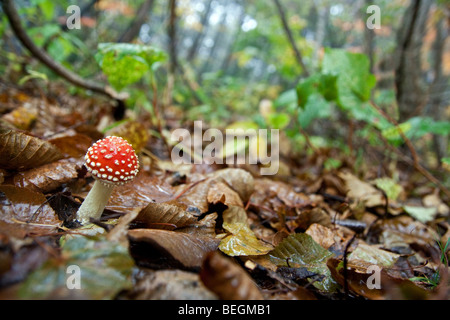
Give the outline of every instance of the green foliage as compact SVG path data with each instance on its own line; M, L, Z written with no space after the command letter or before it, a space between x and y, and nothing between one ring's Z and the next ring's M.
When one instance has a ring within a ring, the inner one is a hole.
M397 126L392 126L382 130L382 134L388 141L394 145L400 145L403 141L400 133L400 129L404 135L410 139L417 139L422 137L427 134L433 134L446 136L450 134L450 121L435 121L429 117L413 117L402 123Z
M273 113L268 115L266 119L267 123L270 128L282 130L283 129L288 125L290 121L290 116L286 113Z
M98 47L98 51L95 56L95 58L102 70L108 78L109 83L117 90L121 90L127 86L138 81L148 72L156 69L158 62L162 62L167 58L164 52L151 46L123 43L101 43Z
M333 114L333 104L344 112L352 119L365 122L367 126L360 134L376 144L378 140L377 136L371 136L373 128L381 133L392 145L399 145L404 142L400 133L404 134L410 139L417 139L427 134L450 135L450 121L435 121L428 117L414 117L396 126L392 124L384 117L369 103L376 81L374 75L370 73L368 59L365 55L357 53L351 53L341 49L331 49L327 48L323 59L321 71L305 79L301 79L296 88L297 110L291 110L291 114L297 114L298 125L304 128L308 127L314 120L322 118L330 118ZM279 104L288 105L294 103L294 97L291 91L286 91L279 99ZM395 100L390 90L377 97L379 101L390 103Z

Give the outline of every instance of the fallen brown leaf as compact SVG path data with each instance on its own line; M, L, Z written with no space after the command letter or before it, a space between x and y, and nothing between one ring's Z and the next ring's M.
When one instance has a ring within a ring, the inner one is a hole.
M93 139L83 134L76 134L63 136L58 138L50 139L49 142L56 146L66 157L73 157L75 158L84 157L88 149L93 143Z
M146 242L153 246L163 249L167 255L178 261L186 267L200 267L206 254L217 249L218 245L218 240L207 237L195 236L188 234L179 232L155 229L133 229L128 231L128 234L132 241L139 242Z
M221 300L264 300L263 296L259 289L245 270L233 262L231 259L224 256L218 252L212 252L205 257L200 274L200 278L206 287L217 295Z
M161 203L150 203L144 208L140 211L134 222L138 224L141 227L145 227L154 226L158 224L162 226L167 225L172 225L176 228L188 226L196 223L198 219L187 210L189 208L185 205L180 203L175 200L170 201Z
M6 185L0 186L0 192L3 193L3 198L0 193L0 211L3 213L0 215L1 229L3 233L13 237L22 238L29 234L49 234L56 231L62 222L58 219L57 215L47 202L46 197L41 193L33 191L29 189Z
M5 130L0 133L0 153L2 156L0 159L0 167L7 169L11 169L24 170L37 167L63 158L62 154L57 147L50 143L41 139L24 134L24 133L11 130Z
M62 185L71 181L78 177L78 171L80 170L82 163L70 160L71 159L63 159L35 168L17 173L13 178L14 185L23 188L28 188L35 191L46 193L56 189Z

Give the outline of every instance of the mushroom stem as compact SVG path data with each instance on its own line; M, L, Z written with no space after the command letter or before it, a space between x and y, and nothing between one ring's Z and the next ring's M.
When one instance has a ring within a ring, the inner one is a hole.
M100 219L100 218L107 203L114 188L114 185L110 184L103 183L100 181L96 180L92 188L89 192L76 214L76 219L82 224L89 222L90 218L96 219Z

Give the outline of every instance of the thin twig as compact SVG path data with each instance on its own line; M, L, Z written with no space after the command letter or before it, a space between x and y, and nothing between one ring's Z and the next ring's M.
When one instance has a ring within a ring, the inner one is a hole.
M400 135L404 141L408 148L410 152L412 157L412 161L398 150L396 148L392 148L388 141L380 134L381 139L383 140L388 147L404 159L408 163L409 163L420 173L431 182L437 186L449 199L450 197L450 191L436 178L426 169L421 165L418 155L410 139L406 136L396 120L391 117L387 114L378 106L372 101L370 101L371 106L381 115L392 124L396 126Z
M388 141L387 141L380 133L379 136L385 144L385 146L389 148L390 150L394 152L404 161L412 166L420 173L431 182L437 186L449 199L450 197L450 191L436 178L427 170L418 163L416 163L411 159L405 155L400 151L396 148L390 145Z
M205 181L207 179L205 178L200 180L199 180L193 183L184 189L181 193L176 196L173 200L177 200L178 199L188 191L201 182Z

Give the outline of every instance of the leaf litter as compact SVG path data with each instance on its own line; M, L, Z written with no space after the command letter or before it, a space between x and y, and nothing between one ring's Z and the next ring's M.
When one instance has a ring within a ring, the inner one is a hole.
M432 279L448 280L448 244L450 231L448 201L431 188L420 189L406 188L391 177L361 175L349 165L327 170L322 163L334 152L324 149L312 155L289 159L284 155L280 162L281 173L273 176L259 176L259 165L176 165L170 161L170 157L153 123L145 118L113 123L105 130L95 118L92 99L72 97L65 108L47 101L46 106L54 112L54 118L36 118L32 110L21 114L19 106L13 106L0 122L0 211L0 244L0 298L51 299L275 299L394 299L447 297L447 283L432 283ZM101 220L81 229L73 219L75 213L94 181L83 165L84 154L89 145L106 134L117 134L127 138L138 152L142 170L134 181L114 190ZM83 270L83 291L67 290L67 269L72 265ZM380 269L382 288L369 289L367 285L374 266ZM173 120L167 126L170 131L184 125ZM23 101L31 100L31 96L23 95Z

